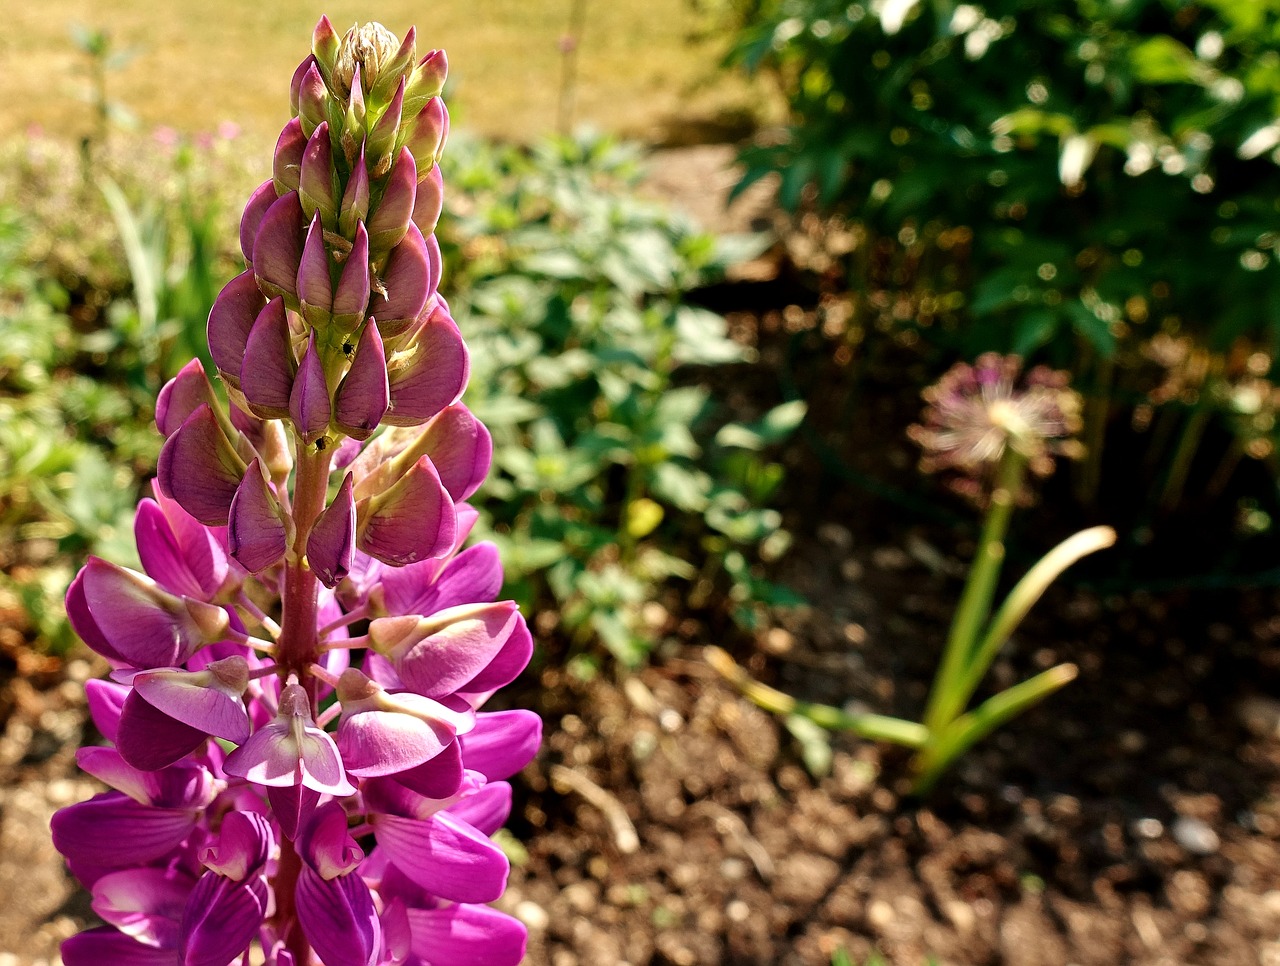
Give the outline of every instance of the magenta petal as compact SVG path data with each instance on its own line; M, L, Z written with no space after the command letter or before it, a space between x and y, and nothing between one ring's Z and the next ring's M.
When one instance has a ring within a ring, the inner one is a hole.
M443 209L444 197L444 187L443 176L438 164L432 166L425 176L421 179L417 187L412 215L412 221L426 237L433 234L436 228Z
M506 686L516 679L529 663L533 652L533 639L522 616L518 616L518 622L500 651L491 662L459 691L463 697L480 696L486 698L495 691Z
M388 901L384 899L383 910L380 917L382 933L382 944L380 952L380 962L391 963L405 963L411 955L411 932L405 904L398 896Z
M59 810L52 818L51 825L55 848L70 860L104 868L115 869L152 862L165 856L182 843L195 827L198 813L193 809L160 808L139 804L120 792L111 791L99 794L88 800Z
M159 791L154 772L144 771L127 763L116 748L96 746L78 748L75 756L78 767L87 774L91 775L116 790L122 792L141 804L152 804Z
M227 966L242 955L256 936L265 918L268 906L268 891L265 881L259 876L245 882L236 882L210 871L204 874L191 892L181 923L180 937L178 945L182 966Z
M365 145L375 170L386 170L382 166L388 162L401 126L405 87L404 79L402 77L391 100L381 115L369 130Z
M207 740L207 733L170 717L153 706L134 689L125 700L117 733L117 747L125 762L143 771L154 771L172 765L200 747Z
M207 328L207 339L212 359L224 378L236 384L242 367L248 336L255 320L265 301L253 270L248 270L234 278L223 287L211 308Z
M226 525L231 504L245 470L245 465L228 440L209 405L201 405L164 444L158 462L157 479L162 492L179 503L191 516L207 526Z
M428 169L436 163L443 149L449 128L449 119L446 106L440 97L434 97L424 106L415 119L413 126L413 132L406 144L406 148L410 150L420 169Z
M299 86L298 105L298 116L303 134L307 136L321 123L326 120L329 98L324 79L316 63L312 63L304 75Z
M504 825L510 815L513 799L511 785L505 781L491 781L473 794L468 795L449 805L447 809L452 815L486 835L491 835Z
M343 196L339 221L339 231L346 237L352 237L357 225L367 220L370 203L370 184L363 146L355 162Z
M79 579L84 603L95 624L114 652L132 666L142 668L176 666L183 663L201 647L219 640L229 626L229 617L222 607L168 593L146 576L91 556Z
M316 61L313 54L309 54L297 67L291 80L291 87L290 98L291 112L295 117L298 112L300 91L304 78Z
M324 227L318 210L311 221L306 237L296 279L297 291L303 316L314 326L326 325L331 318L333 294L328 253L324 239Z
M441 481L455 502L464 500L476 491L487 475L492 459L492 437L482 423L462 404L454 404L435 416L425 429L425 449L438 472Z
M391 566L401 566L421 560L445 555L452 550L456 529L456 517L453 503L429 458L424 456L403 476L384 492L357 503L357 545L361 550Z
M303 132L301 120L295 117L286 124L278 139L273 156L273 187L276 196L282 196L298 189L303 155L307 145L307 138ZM252 263L252 247L247 258Z
M60 947L61 959L64 966L154 966L175 966L175 953L172 948L159 948L142 944L113 928L99 927L82 932L65 940Z
M369 239L363 223L356 222L352 248L343 265L341 276L333 297L332 311L335 322L343 331L353 329L364 319L371 292L369 266Z
M267 793L273 815L279 824L283 835L290 840L295 839L299 829L305 826L310 819L319 801L320 793L310 788L300 785L292 786L268 786Z
M355 507L352 495L352 475L348 473L332 503L317 517L307 541L307 556L309 564L324 585L333 588L347 575L351 565L355 547Z
M281 296L297 298L296 282L302 256L305 221L296 191L291 191L279 198L264 215L254 246L253 268L259 289L269 297Z
M223 765L225 773L260 785L281 787L301 784L320 792L338 795L350 795L356 790L346 777L338 750L331 737L315 725L311 718L308 695L299 685L289 684L282 692L279 712L272 722L259 728L246 742L229 754Z
M235 882L243 882L258 874L270 856L274 842L269 819L261 814L250 812L230 811L223 817L217 844L202 849L199 857L202 864L214 872Z
M242 254L247 264L251 266L254 242L266 212L279 196L273 180L267 180L256 189L247 202L241 219L239 235Z
M386 413L390 402L387 365L383 343L377 325L372 323L366 325L358 343L350 368L338 389L335 402L335 423L351 437L362 440L368 438Z
M170 949L176 946L182 912L192 888L192 881L169 870L145 867L108 873L93 884L92 908L104 921L140 942L150 946Z
M439 800L448 799L456 794L463 780L465 771L459 743L453 740L442 749L440 753L421 764L394 774L395 780L416 793L427 798Z
M313 31L312 44L312 59L324 76L327 83L333 83L333 70L341 45L341 40L327 15L322 15Z
M133 681L136 692L150 705L162 713L195 729L203 735L214 735L238 744L247 740L250 733L249 717L241 697L235 688L224 683L211 671L190 672L179 669L160 669L138 674ZM238 659L228 658L223 663Z
M344 717L338 732L338 746L348 772L355 777L376 777L395 774L420 765L437 755L455 739L454 725L443 716L433 722L422 717L397 712L371 710Z
M124 701L130 689L126 686L99 679L91 679L85 683L86 698L93 724L107 741L114 743Z
M154 480L152 488L156 503L163 515L190 580L199 590L189 592L179 589L178 575L158 566L155 573L148 571L154 579L173 592L208 600L217 595L227 579L229 567L225 533L221 528L210 528L197 521L178 504L161 493ZM139 552L145 569L148 565L148 549L146 544L152 533L135 530ZM157 522L156 529L163 532L164 528ZM187 586L185 575L180 583ZM242 412L237 408L233 408L232 413ZM142 504L150 504L151 500L144 500ZM166 581L174 581L171 587Z
M286 550L286 529L281 509L264 476L259 459L255 458L249 466L232 502L229 515L228 534L231 555L251 573L259 573L282 559Z
M313 329L290 395L290 412L295 430L305 443L311 444L325 434L331 418L331 404L323 366L319 356L316 341L316 334Z
M374 966L381 940L380 925L368 886L358 874L349 874L327 881L310 868L304 866L296 887L296 906L298 918L309 941L320 961L345 966Z
M517 709L505 711L477 714L475 725L470 733L459 739L465 765L469 769L478 771L491 781L503 780L517 773L535 757L542 741L542 723L540 717L532 711Z
M391 170L382 199L370 217L367 226L370 242L370 249L376 254L389 251L401 242L408 230L413 212L417 187L417 172L413 157L407 148L402 148Z
M390 338L406 330L420 315L435 287L425 239L415 225L410 225L404 237L392 251L382 279L383 290L372 298L368 313L375 318L385 338ZM376 214L371 221L370 240L371 250L376 251L376 236L372 228L378 218Z
M435 306L414 332L406 345L400 347L388 367L390 410L384 420L392 425L405 426L421 424L460 398L466 385L469 373L469 361L466 346L454 321L450 318L442 300L438 300Z
M92 613L85 597L84 584L87 568L82 568L70 585L65 600L65 608L69 622L75 632L88 647L116 665L125 665L129 663L124 657L107 639Z
M289 321L283 299L277 296L265 305L257 317L247 339L243 365L240 371L240 386L251 409L260 418L283 418L288 415L289 399L297 366L293 354Z
M306 864L325 880L331 880L345 875L356 869L365 856L349 832L346 814L339 803L331 801L317 808L311 820L298 840L298 852Z
M444 50L432 50L420 60L412 75L410 82L406 90L406 112L412 115L421 110L429 99L441 94L447 74L447 57Z
M168 437L180 427L183 421L202 403L216 405L216 398L203 366L199 359L194 359L179 371L175 377L167 382L160 392L156 402L155 419L157 427L164 436Z
M527 939L526 928L519 920L485 906L462 905L436 909L408 909L408 915L412 936L412 950L415 956L433 966L469 966L481 962L488 966L518 966L524 958Z
M161 507L153 499L143 499L138 505L134 523L135 540L144 570L165 589L173 593L199 598L207 595L207 589L195 575Z
M381 581L386 612L391 615L427 614L465 604L493 601L503 585L503 570L496 546L490 542L483 542L467 549L450 560L442 569L436 560L401 568L388 569Z
M494 901L502 895L509 869L509 863L502 851L478 831L446 812L440 812L424 821L386 815L372 815L379 848L407 878L441 898L464 903Z
M305 217L311 217L318 213L327 226L334 227L337 215L337 200L334 182L332 150L328 122L319 125L311 136L302 155L300 177L298 186L300 201Z
M446 696L465 686L491 663L523 621L512 600L497 603L462 606L420 618L414 616L382 618L371 620L368 632L371 645L380 653L390 657L406 685L420 694L435 698Z

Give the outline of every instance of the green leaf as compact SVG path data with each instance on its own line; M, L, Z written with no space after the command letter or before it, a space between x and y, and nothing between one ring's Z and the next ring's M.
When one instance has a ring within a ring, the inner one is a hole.
M1194 82L1202 79L1206 65L1200 64L1191 50L1174 38L1166 35L1156 35L1135 46L1129 53L1130 65L1136 79L1153 84Z
M780 442L790 436L803 420L807 410L807 403L803 400L795 400L775 407L756 423L748 425L735 423L727 424L716 434L715 441L719 446L755 450Z
M709 475L700 470L692 469L673 463L663 463L654 467L650 475L650 489L654 495L687 512L701 512L707 507L713 484Z
M783 724L800 746L801 756L807 770L816 778L823 778L830 773L833 758L829 733L808 718L798 713L783 717Z

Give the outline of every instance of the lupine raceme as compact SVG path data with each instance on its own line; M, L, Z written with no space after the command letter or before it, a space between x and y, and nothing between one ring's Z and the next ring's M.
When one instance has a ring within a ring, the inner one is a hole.
M239 229L246 270L223 288L208 319L209 348L230 405L224 405L198 361L186 366L158 395L155 422L165 438L151 497L140 502L135 527L142 574L92 557L68 589L67 612L80 637L112 666L111 678L87 684L90 715L109 745L80 749L79 765L112 789L54 815L53 837L105 924L70 938L62 948L66 964L282 965L517 964L524 954L525 928L487 905L504 890L509 862L490 838L511 810L509 778L533 758L542 732L532 711L480 711L490 696L517 676L531 657L533 639L512 601L498 601L502 568L491 543L462 548L477 515L465 502L486 475L491 456L490 434L459 401L469 374L467 349L438 289L442 263L434 232L444 196L438 161L448 130L443 50L418 56L412 28L402 42L376 23L339 35L323 17L291 86L292 118L278 137L272 177L251 194Z

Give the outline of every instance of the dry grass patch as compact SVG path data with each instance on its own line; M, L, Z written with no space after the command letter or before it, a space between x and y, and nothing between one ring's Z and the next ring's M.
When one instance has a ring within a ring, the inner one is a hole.
M109 75L109 97L123 103L146 126L169 125L191 133L212 129L219 121L234 120L254 139L273 137L287 116L287 79L305 51L311 27L323 12L341 29L360 19L378 19L399 34L416 22L423 45L446 47L451 59L451 105L462 124L484 134L524 140L554 128L561 72L558 42L568 22L570 0L441 0L429 5L401 0L312 2L248 0L141 2L137 0L46 0L38 4L15 4L0 40L0 134L11 134L33 124L77 137L91 128L90 110L82 97L88 86L85 56L71 43L70 24L109 28L116 49L137 49L128 66ZM748 102L746 87L720 79L709 83L719 53L714 43L690 44L687 39L698 23L686 0L647 0L644 4L589 0L581 48L575 120L630 135L652 138L666 120Z

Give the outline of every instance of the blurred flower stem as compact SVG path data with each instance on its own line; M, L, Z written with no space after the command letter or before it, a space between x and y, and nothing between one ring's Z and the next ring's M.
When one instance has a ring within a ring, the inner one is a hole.
M559 48L561 55L561 79L557 109L557 132L564 136L569 135L573 124L573 116L575 104L578 70L578 52L585 24L586 0L571 0L569 16L566 32L559 41Z
M1005 542L1013 510L1024 482L1027 459L1013 447L1008 447L1003 455L975 553L958 608L955 613L944 651L941 667L935 679L926 708L925 725L932 732L937 732L960 712L964 700L956 686L957 680L971 660L981 626L989 614L1005 556Z

